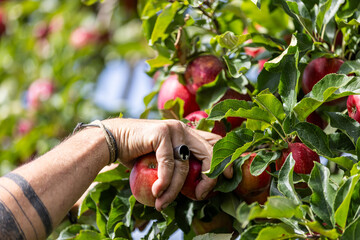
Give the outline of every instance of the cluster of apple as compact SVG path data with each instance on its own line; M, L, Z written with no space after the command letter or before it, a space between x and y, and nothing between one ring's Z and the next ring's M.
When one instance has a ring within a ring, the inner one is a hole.
M219 73L224 69L224 65L218 57L211 55L203 55L194 59L188 64L184 75L186 83L185 85L179 82L179 76L173 73L166 79L160 89L158 97L158 108L163 109L166 102L178 98L184 100L184 114L190 127L195 128L200 120L209 117L207 113L201 110L196 101L196 94L199 88L203 85L214 81ZM250 173L250 166L257 153L245 153L241 156L251 155L242 165L242 180L233 192L248 203L255 202L264 203L269 195L269 191L271 178L269 165L261 175L255 176ZM131 189L133 194L138 201L149 206L154 206L155 199L152 195L151 189L152 185L157 179L157 164L155 154L153 153L139 158L131 173L130 180ZM297 139L295 141L288 144L288 148L282 150L281 157L275 161L275 169L279 171L290 153L295 161L294 172L300 174L309 174L314 166L314 162L320 162L319 155ZM330 73L336 73L340 68L344 61L337 58L331 58L321 57L311 61L304 70L302 82L302 89L305 94L309 93L315 84L321 80L324 76ZM184 195L193 200L196 200L195 191L196 186L201 178L201 162L192 157L189 162L189 173L181 192ZM231 128L227 128L225 123L221 121L215 122L212 132L220 135L224 137L229 130L239 127L245 119L234 117L229 117L225 120L230 124ZM359 96L356 95L348 97L347 103L349 115L360 122L360 114L357 110ZM219 102L227 99L252 100L249 95L240 94L229 88ZM307 121L316 125L323 129L326 127L327 123L316 111L308 116ZM296 187L301 188L307 187L307 184L297 184ZM208 197L216 195L213 191ZM329 104L337 104L339 100ZM247 49L253 51L262 52L253 49Z
M78 27L71 33L70 40L70 45L74 47L76 49L81 49L87 46L95 45L100 43L104 43L108 41L109 37L109 33L107 32L102 32L99 30L95 28Z

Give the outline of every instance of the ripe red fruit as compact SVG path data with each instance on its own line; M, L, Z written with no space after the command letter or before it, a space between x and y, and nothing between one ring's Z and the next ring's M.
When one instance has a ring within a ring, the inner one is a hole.
M139 157L131 171L130 175L129 180L131 191L134 196L136 200L145 205L155 207L155 198L152 193L152 186L154 182L158 179L157 170L157 162L156 158L155 153L149 153L149 154Z
M265 51L266 50L262 47L244 47L244 50L246 54L254 58L256 57ZM252 43L252 40L250 39L245 42L246 43L248 44ZM243 34L247 34L248 32L248 31L246 28L243 32ZM256 29L258 29L258 30L262 27L258 25L257 27L256 25Z
M175 100L177 97L183 100L184 100L184 114L185 116L191 113L192 112L199 110L199 107L196 101L196 99L195 95L190 93L188 89L178 81L178 75L174 74L168 77L162 85L159 92L158 99L158 109L163 109L165 104L168 100Z
M195 191L196 187L200 181L201 180L201 176L202 164L201 162L191 155L189 161L189 171L187 177L183 186L181 190L181 193L187 197L193 200L197 200L196 197Z
M314 161L319 162L320 162L320 159L318 154L307 147L305 144L301 143L289 143L288 148L283 150L281 158L279 158L276 162L276 170L280 170L280 169L284 163L290 152L292 153L292 156L295 161L294 172L300 174L310 174L311 171L314 166Z
M192 112L184 118L188 120L191 121L186 124L192 128L196 128L196 127L198 123L201 119L209 117L208 116L208 114L206 112L202 111L194 111L196 112Z
M302 88L305 94L309 93L312 89L314 85L318 82L326 75L330 73L335 73L339 70L341 65L344 63L343 60L335 58L328 58L323 57L312 60L306 67L305 67L302 79Z
M358 122L360 122L360 111L359 113L360 107L360 95L349 95L347 99L347 107L349 116L354 119Z
M35 81L30 85L30 86L27 93L27 102L30 108L31 108L35 109L39 107L41 102L43 102L47 100L53 95L55 88L53 81L49 79L39 79Z
M87 29L83 27L79 27L72 32L70 38L70 45L77 49L80 49L91 44L93 44L97 42L100 36L99 35L96 31Z
M219 102L220 102L227 99L235 99L240 100L251 101L251 97L247 94L241 94L229 88ZM245 119L244 118L236 117L228 117L227 120L231 125L231 129L233 129L240 126Z
M239 197L252 197L258 195L268 188L270 185L271 179L271 175L269 175L266 171L270 171L270 167L268 166L264 172L258 176L253 176L250 172L250 166L252 162L256 155L256 153L251 153L250 157L243 163L242 168L242 180L234 191ZM244 156L248 154L249 153L245 153L241 155Z
M323 119L321 117L317 112L312 112L306 119L306 121L315 125L316 125L322 129L325 129L327 125L327 122Z
M192 61L188 64L185 73L185 78L187 85L187 87L191 93L195 94L199 87L203 85L211 82L215 80L217 76L221 71L224 67L222 62L216 56L210 55L204 55L198 57Z

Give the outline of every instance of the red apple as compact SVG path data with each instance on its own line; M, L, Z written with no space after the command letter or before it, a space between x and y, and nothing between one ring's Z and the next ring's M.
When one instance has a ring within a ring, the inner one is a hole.
M271 175L269 175L266 171L270 171L270 167L268 166L264 172L258 176L255 176L250 173L250 166L256 155L256 153L251 153L250 157L243 163L242 168L242 180L234 191L238 196L242 198L245 197L253 197L258 195L268 188L270 185L271 179ZM241 155L244 156L250 153L245 153Z
M196 125L197 127L199 121L204 118L207 118L208 116L208 114L206 112L202 111L194 111L196 112L192 112L184 118L188 120L191 121L186 124L192 128L196 128Z
M4 34L6 31L5 15L3 10L0 7L0 36Z
M220 102L227 99L235 99L240 100L251 101L251 97L247 94L241 94L229 88L224 95L219 101ZM233 129L240 126L245 119L244 118L236 117L227 117L227 119L226 119L231 125L231 129Z
M156 158L155 153L149 153L149 154L139 157L131 171L130 175L129 180L131 191L134 196L136 200L145 205L155 207L155 198L152 193L152 186L154 182L158 179L157 170L157 166L158 166Z
M30 108L36 109L39 107L41 102L43 102L47 100L53 95L55 88L53 81L49 79L37 79L39 80L34 81L30 86L27 93L27 102Z
M34 122L28 119L21 119L17 124L17 133L20 137L21 136L25 135L31 131L34 126Z
M187 197L193 200L197 200L196 198L195 189L201 179L202 165L201 161L197 160L196 158L191 155L189 161L189 171L187 177L181 190L181 193Z
M325 129L327 125L327 122L323 119L321 117L317 112L312 112L306 119L306 121L315 125L316 125L322 129Z
M221 71L224 67L223 63L216 56L210 55L204 55L196 58L188 64L185 73L185 79L187 84L187 88L189 89L191 93L195 94L199 87L203 85L211 82L215 80L217 76Z
M360 123L360 111L359 113L360 107L360 95L349 95L347 99L347 107L349 116L354 119L358 122Z
M279 158L276 162L276 170L280 170L290 152L292 153L292 156L295 161L294 172L300 174L310 174L311 171L314 166L314 162L320 162L320 159L318 154L310 149L304 144L295 142L296 143L289 143L288 148L283 150L281 158Z
M70 38L70 45L77 49L80 49L85 47L91 44L93 44L97 42L100 36L99 35L96 31L82 27L79 27L72 32Z
M165 103L169 100L174 100L177 98L184 100L184 114L185 116L195 111L199 110L199 107L196 101L196 97L194 94L190 93L188 89L178 81L178 75L174 74L171 74L165 81L162 85L159 92L158 99L158 109L164 109L164 107Z
M225 124L221 121L215 121L214 126L211 132L215 134L220 135L220 136L225 137L227 133L227 130Z
M336 58L329 58L321 57L311 61L305 68L303 73L302 82L302 88L305 94L309 93L312 89L314 85L318 82L326 75L331 73L335 73L339 70L341 65L344 63L343 60Z

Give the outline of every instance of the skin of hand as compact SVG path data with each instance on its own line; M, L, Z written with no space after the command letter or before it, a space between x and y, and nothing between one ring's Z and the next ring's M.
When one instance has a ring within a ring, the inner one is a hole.
M160 120L120 119L110 119L102 122L113 133L118 144L120 162L131 169L134 164L136 159L141 156L151 152L156 152L156 156L158 163L158 180L153 184L152 191L156 199L155 208L160 211L165 208L176 198L184 183L189 169L188 161L174 161L173 148L183 144L187 145L194 156L202 162L202 172L206 171L210 168L213 146L221 137L215 134L190 128L185 124L180 121L174 120ZM202 179L195 190L197 199L203 200L216 184L216 179L211 179L202 173ZM232 178L232 168L227 168L224 173L225 177Z

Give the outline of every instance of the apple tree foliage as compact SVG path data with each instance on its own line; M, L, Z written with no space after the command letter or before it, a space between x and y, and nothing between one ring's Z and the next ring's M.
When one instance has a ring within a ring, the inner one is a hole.
M192 201L181 195L167 208L161 212L137 203L130 190L128 181L129 171L120 165L115 169L98 175L95 181L99 183L89 191L78 212L78 223L67 226L59 235L59 239L131 239L133 230L147 225L145 239L167 239L179 228L187 239L356 239L360 230L360 164L360 124L347 115L344 100L348 96L360 93L359 68L360 64L359 35L360 3L356 0L191 0L182 1L150 0L139 0L137 10L147 44L156 52L156 56L147 61L150 67L149 76L159 74L154 91L144 98L146 109L141 117L146 119L153 110L157 112L156 97L161 84L170 73L177 73L181 78L189 61L202 54L211 54L221 58L226 67L213 82L203 85L196 93L198 105L210 115L198 124L198 129L210 131L216 121L221 121L227 126L226 117L241 117L247 120L239 127L228 131L227 135L214 145L211 167L206 173L211 178L219 177L216 189L220 193L206 201ZM100 61L110 49L120 54L132 47L141 52L139 45L134 46L129 42L113 42L108 48L97 45L85 49L77 57L65 47L45 61L27 52L35 44L21 45L13 50L22 54L30 60L43 63L42 68L34 69L34 63L29 62L24 69L31 72L11 68L11 57L0 57L2 67L8 66L7 84L11 86L11 74L16 72L26 84L28 78L48 69L51 64L54 77L77 84L88 81L104 63ZM241 166L247 158L241 155L245 152L258 152L250 167L251 174L259 176L269 165L273 171L269 197L264 204L248 203L233 193L242 178ZM316 163L310 174L295 174L294 169L295 161L290 153L280 171L275 171L274 162L292 141L300 141L322 157L323 163ZM309 62L318 57L334 57L342 59L344 63L338 72L325 75L306 96L301 89L302 73ZM62 105L65 115L88 108L84 99L71 92L70 88L61 90L53 104ZM167 102L161 113L163 119L172 118L183 120L183 100L178 99ZM252 101L230 99L217 103L229 88L243 94L250 94ZM306 121L307 117L315 111L329 123L325 129ZM211 229L216 224L211 220L224 213L232 221L231 231L227 226ZM20 13L13 10L16 21L34 21L27 13L25 5ZM84 0L83 12L110 1ZM230 165L234 165L234 177L230 180L223 177L222 172ZM252 57L245 52L248 47L265 49L259 55ZM207 231L200 235L194 224L199 221ZM70 67L63 62L70 61L65 57L76 58L76 64ZM7 42L12 40L1 40L0 54ZM262 69L259 65L259 60L267 60ZM127 24L124 20L119 19L117 24ZM21 39L21 33L13 32L15 36ZM56 43L62 44L59 35ZM86 71L86 78L79 74ZM73 119L61 123L70 124Z

